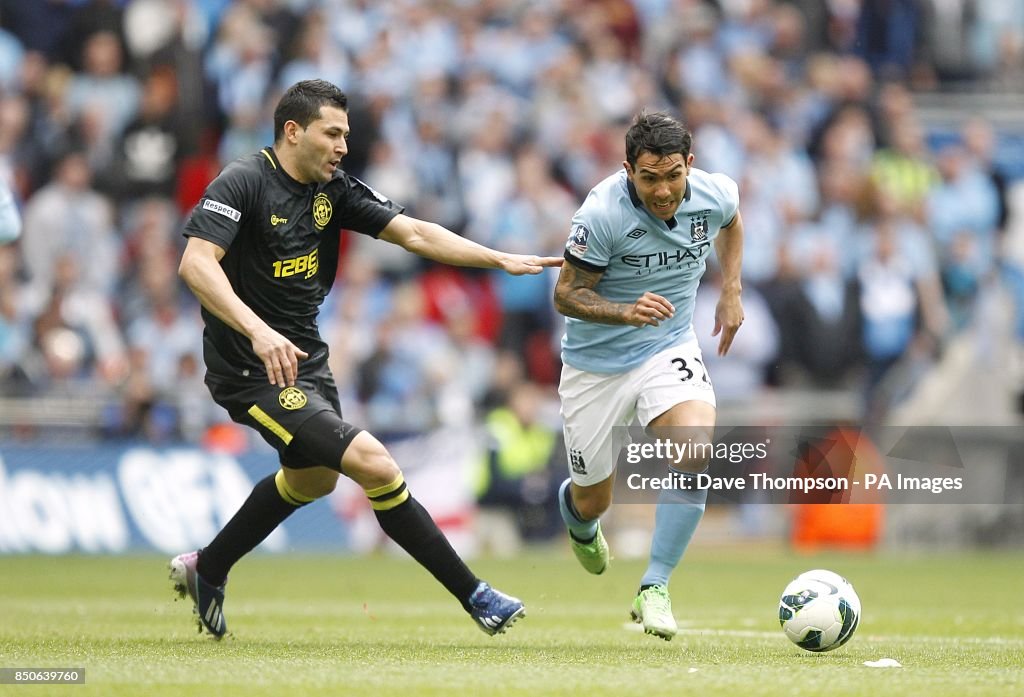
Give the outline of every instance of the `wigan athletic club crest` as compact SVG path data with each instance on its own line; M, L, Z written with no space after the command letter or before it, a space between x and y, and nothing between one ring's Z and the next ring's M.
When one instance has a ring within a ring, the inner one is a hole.
M313 216L314 224L317 230L323 230L330 220L333 212L331 201L325 194L319 192L314 199L313 204Z
M699 218L691 221L691 226L690 231L692 242L702 242L707 240L707 218Z

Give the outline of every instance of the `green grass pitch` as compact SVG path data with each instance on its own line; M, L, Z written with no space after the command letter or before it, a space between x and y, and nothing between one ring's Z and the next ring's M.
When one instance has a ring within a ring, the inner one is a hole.
M233 636L217 643L195 633L189 604L172 601L163 557L0 557L0 667L86 668L86 685L32 686L0 685L0 695L206 695L221 697L272 695L665 695L954 695L1024 695L1024 555L1018 552L921 555L798 555L781 550L694 548L673 579L672 592L682 633L669 643L626 628L627 612L643 563L617 560L607 574L593 578L578 568L566 550L560 547L510 560L477 560L472 566L483 578L526 601L529 615L504 636L486 637L447 594L413 562L393 557L251 556L234 569L225 610ZM818 567L834 569L852 580L865 606L859 630L848 645L826 655L804 652L784 639L776 618L778 594L796 573ZM872 669L862 663L886 657L901 661L903 668Z

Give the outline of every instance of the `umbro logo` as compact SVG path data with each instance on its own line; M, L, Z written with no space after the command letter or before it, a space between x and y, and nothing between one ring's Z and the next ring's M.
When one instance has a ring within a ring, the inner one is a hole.
M626 237L633 239L638 239L647 234L647 231L643 229L635 229L628 233Z

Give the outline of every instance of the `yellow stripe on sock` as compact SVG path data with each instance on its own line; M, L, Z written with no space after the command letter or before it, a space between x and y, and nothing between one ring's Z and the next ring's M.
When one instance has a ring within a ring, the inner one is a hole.
M275 477L275 482L278 492L285 501L296 506L300 506L315 500L315 498L302 495L289 485L287 481L283 470L279 470Z
M292 440L292 434L255 404L247 411L256 421L269 430L283 441L287 446Z
M378 501L370 500L371 506L374 510L383 511L392 509L405 502L410 496L408 489L406 489L400 494L392 498L382 501Z
M378 497L392 492L400 488L404 482L404 477L400 472L394 481L388 484L372 489L364 490L367 497L372 498Z

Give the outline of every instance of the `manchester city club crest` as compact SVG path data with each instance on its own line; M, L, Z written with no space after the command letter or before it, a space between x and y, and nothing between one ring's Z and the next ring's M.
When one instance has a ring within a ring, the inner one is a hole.
M582 451L575 449L570 449L570 460L572 471L578 474L587 474L586 465Z
M690 232L692 241L695 242L707 241L707 233L708 223L707 218L700 218L691 221Z

